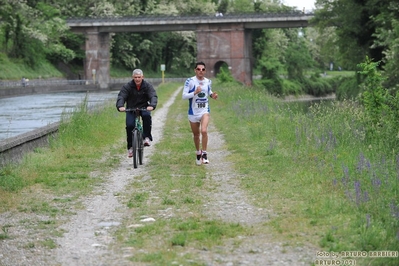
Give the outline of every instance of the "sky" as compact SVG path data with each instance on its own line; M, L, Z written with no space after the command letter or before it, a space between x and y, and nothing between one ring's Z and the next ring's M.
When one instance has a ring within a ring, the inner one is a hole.
M315 0L282 0L283 3L287 6L295 6L299 9L302 10L305 6L305 10L309 10L310 12L313 8L314 10L314 4Z

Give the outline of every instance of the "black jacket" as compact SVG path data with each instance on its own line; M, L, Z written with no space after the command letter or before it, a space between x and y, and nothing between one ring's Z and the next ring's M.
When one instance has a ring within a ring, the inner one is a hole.
M116 103L116 107L119 111L119 107L123 107L127 103L125 108L144 108L151 105L154 109L156 108L158 99L157 94L154 88L151 84L147 82L143 79L139 92L136 88L136 85L133 80L124 85L118 94Z

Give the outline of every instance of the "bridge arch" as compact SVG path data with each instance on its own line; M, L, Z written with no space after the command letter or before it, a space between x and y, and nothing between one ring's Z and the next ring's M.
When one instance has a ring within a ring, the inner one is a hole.
M231 66L228 65L225 61L221 60L222 61L217 61L213 67L212 70L211 74L215 77L220 73L220 69L224 66L227 66L230 71L231 67Z

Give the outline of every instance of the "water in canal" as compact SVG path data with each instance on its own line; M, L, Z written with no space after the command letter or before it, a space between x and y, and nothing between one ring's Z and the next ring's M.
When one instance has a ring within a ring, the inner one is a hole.
M86 92L71 92L69 93L62 93L40 94L30 95L17 97L5 98L0 99L0 141L12 137L19 135L50 124L56 122L60 121L62 114L66 112L71 112L82 103L86 96ZM87 94L88 98L88 106L98 105L110 100L116 101L118 91L108 91L106 92L91 92Z

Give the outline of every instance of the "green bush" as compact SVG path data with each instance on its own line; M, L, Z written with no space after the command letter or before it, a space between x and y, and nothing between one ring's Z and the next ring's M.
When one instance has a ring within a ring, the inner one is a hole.
M348 77L350 76L346 77L340 77L338 80L337 88L336 92L336 96L338 100L350 99L355 100L358 95L360 91L359 86L359 84L356 76Z
M284 94L283 80L281 79L263 79L258 82L258 83L260 86L266 89L266 91L273 95L278 96L283 96Z
M225 83L234 82L235 80L233 76L231 74L229 70L225 67L221 67L220 70L220 71L216 76L219 81Z
M334 79L327 78L323 78L316 74L314 74L309 78L305 78L301 80L301 82L304 87L304 91L308 94L318 97L326 96L327 95L334 92Z
M363 118L367 133L368 141L377 141L379 149L380 149L388 153L395 152L399 149L399 142L398 138L399 126L397 122L399 118L398 99L399 94L391 95L389 90L383 87L383 83L385 78L377 68L380 62L373 62L367 56L365 62L358 65L361 69L358 73L362 75L363 79L361 86L361 93L359 96L359 102L364 106L365 115Z
M285 79L282 81L283 87L283 95L299 95L303 93L303 88L302 84L294 80L291 80Z

